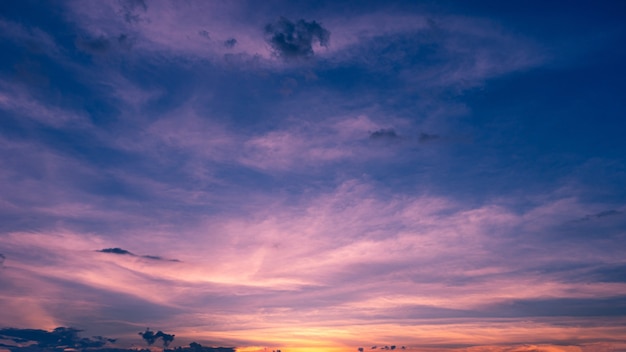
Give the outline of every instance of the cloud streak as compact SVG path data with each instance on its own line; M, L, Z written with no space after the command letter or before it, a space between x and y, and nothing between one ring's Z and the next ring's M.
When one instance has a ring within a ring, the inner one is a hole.
M139 257L154 260L161 260L172 261L176 262L179 260L174 259L170 259L170 260L162 258L163 257L152 255L145 255L139 256L133 253L123 249L116 247L114 248L107 248L99 250L97 250L97 252L114 254L119 255L126 255L134 257Z

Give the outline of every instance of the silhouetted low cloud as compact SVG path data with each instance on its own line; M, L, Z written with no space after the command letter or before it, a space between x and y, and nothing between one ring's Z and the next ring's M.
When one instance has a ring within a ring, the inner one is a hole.
M136 348L129 349L110 346L117 340L101 336L93 336L89 338L80 337L79 334L82 330L69 327L58 327L51 331L35 329L4 328L0 330L0 348L7 349L12 352L46 352L50 351L59 352L69 348L82 352L90 351L113 352L138 352ZM188 347L179 347L163 350L169 352L234 352L237 350L232 347L205 347L193 341ZM174 334L167 334L161 331L155 333L149 329L145 329L147 331L138 333L150 346L159 339L161 339L164 347L168 347L174 340Z
M230 347L206 347L201 345L201 344L195 342L191 342L189 346L184 348L180 347L176 348L174 351L181 352L235 352L235 349Z
M159 330L159 331L155 333L148 328L147 328L145 332L139 332L138 334L150 345L154 344L154 342L160 338L161 339L164 346L167 347L174 339L175 335L171 334L167 334Z
M386 345L380 347L381 350L396 350L397 346L395 345ZM374 345L376 346L372 346L370 349L374 350L379 348L378 346ZM358 351L362 352L364 350L361 346L360 348L359 346ZM401 346L400 349L405 350L406 348L406 346Z
M0 253L0 268L2 267L4 262L6 258L4 255Z
M302 19L294 23L281 16L278 20L265 26L266 40L273 50L275 55L284 59L293 59L310 57L314 55L313 44L317 42L321 46L327 47L330 39L330 32L315 21L308 22Z
M108 343L113 343L117 340L95 335L91 338L82 338L77 334L83 330L67 327L58 327L51 331L36 329L24 329L10 328L0 329L0 339L9 340L19 344L33 343L40 348L56 348L60 346L75 348L97 348L102 347Z

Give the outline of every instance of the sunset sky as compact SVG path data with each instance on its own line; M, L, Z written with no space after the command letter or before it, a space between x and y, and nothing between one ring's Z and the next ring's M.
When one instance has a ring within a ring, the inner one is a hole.
M197 341L207 346L230 346L246 352L280 349L284 352L345 352L393 345L413 351L489 351L602 352L626 350L626 1L391 1L7 0L0 2L0 328L34 329L79 328L85 334L117 338L116 347L144 346L137 333L148 327L177 335L172 347Z

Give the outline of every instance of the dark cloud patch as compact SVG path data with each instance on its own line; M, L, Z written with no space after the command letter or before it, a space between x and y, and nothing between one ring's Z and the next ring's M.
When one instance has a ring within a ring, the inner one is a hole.
M165 260L162 257L158 256L149 255L146 255L142 256L143 258L155 260Z
M227 347L206 347L201 345L201 344L194 342L193 342L189 344L189 347L179 348L176 349L176 351L187 352L235 352L235 348Z
M140 257L153 260L169 261L172 262L180 262L180 260L176 259L167 259L159 256L149 255L144 255Z
M395 345L388 345L380 346L380 349L379 347L375 345L370 348L372 350L378 349L383 350L396 350L396 348L399 348ZM364 350L364 348L363 347L359 347L358 350L359 352L363 352ZM406 348L406 346L401 346L400 349L405 350Z
M618 215L622 214L622 212L621 211L613 210L609 210L607 211L603 211L596 214L595 215L596 218L601 218L609 216Z
M394 129L381 129L370 133L369 139L381 140L394 140L400 137L397 134Z
M308 22L302 19L294 23L281 16L278 20L265 26L265 30L266 40L273 50L275 55L284 59L296 59L312 57L314 54L313 45L318 42L320 46L328 47L330 37L330 32L315 21Z
M134 40L132 40L127 34L121 33L117 38L117 44L122 48L126 49L130 49L133 44Z
M237 44L237 40L235 38L231 38L229 39L224 41L224 46L228 48L232 48Z
M435 141L440 139L441 138L440 136L436 134L420 133L418 139L420 143L426 143Z
M164 346L167 347L174 339L175 335L165 333L159 330L159 331L155 333L148 328L147 328L145 332L139 332L138 334L150 345L155 344L156 340L161 339Z
M91 54L105 54L111 49L112 45L111 41L107 38L101 36L97 38L85 39L84 38L76 40L76 46L81 50Z
M0 268L2 268L5 260L6 258L1 252L0 254Z
M58 327L51 331L36 329L26 329L8 328L0 329L0 338L12 341L19 344L34 344L41 349L64 347L87 349L88 348L99 348L104 346L108 343L114 343L117 339L112 339L101 336L94 336L91 338L81 338L78 333L83 330L68 327Z
M150 255L142 255L140 256L133 253L127 250L121 248L115 247L117 248L107 248L99 250L97 250L97 252L114 254L119 255L126 255L130 256L143 258L153 260L163 261L180 262L179 260L175 259L167 259L160 256Z
M82 330L69 327L59 327L51 331L37 329L29 329L7 328L0 329L0 340L6 342L10 341L15 344L0 343L0 347L5 348L12 352L36 352L55 351L59 352L70 348L76 351L84 352L89 351L112 352L137 352L136 348L128 349L110 346L118 340L101 336L93 336L89 338L80 337L79 334ZM146 331L138 334L150 345L154 344L160 338L165 348L164 351L173 352L234 352L237 350L232 347L205 347L193 341L188 347L177 347L173 349L166 349L174 340L175 335L166 333L159 331L155 333L147 329Z
M589 220L599 219L616 216L621 215L624 213L621 211L616 210L612 209L613 210L608 210L604 211L594 214L590 214L583 217L577 220L578 222L591 221Z
M102 36L95 38L79 38L74 42L77 48L82 51L92 55L106 55L116 50L125 49L127 50L131 48L133 44L132 38L128 36L128 34L123 33L115 37L110 37L112 38Z
M119 248L115 247L117 248L108 248L100 250L97 252L108 253L123 255L127 255L136 256L136 255L129 251Z
M209 32L205 30L200 30L199 32L198 30L198 35L207 39L211 39L210 36Z

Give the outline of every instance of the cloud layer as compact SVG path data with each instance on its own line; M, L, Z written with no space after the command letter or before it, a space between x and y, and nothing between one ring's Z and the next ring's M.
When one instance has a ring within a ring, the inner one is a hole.
M438 351L615 351L625 347L626 291L624 250L626 161L621 98L624 53L620 49L626 29L616 9L600 6L565 11L506 5L484 8L477 4L362 3L358 8L343 4L273 2L269 4L202 1L178 3L156 0L87 2L68 0L51 5L15 4L0 12L0 170L0 322L1 348L68 337L67 346L109 348L106 338L78 338L79 328L89 336L112 336L123 349L141 340L202 351L204 346L237 346L239 351L353 351L359 347Z

